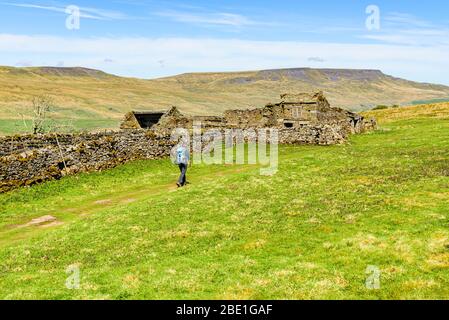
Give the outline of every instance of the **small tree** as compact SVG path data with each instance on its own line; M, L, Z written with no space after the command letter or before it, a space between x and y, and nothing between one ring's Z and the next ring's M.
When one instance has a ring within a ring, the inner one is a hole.
M381 110L388 109L389 107L385 105L379 105L375 107L371 110Z
M32 110L31 125L32 133L35 134L45 133L46 129L48 128L48 124L49 120L48 115L54 105L53 99L51 97L44 95L40 95L42 96L37 96L33 98L32 103Z

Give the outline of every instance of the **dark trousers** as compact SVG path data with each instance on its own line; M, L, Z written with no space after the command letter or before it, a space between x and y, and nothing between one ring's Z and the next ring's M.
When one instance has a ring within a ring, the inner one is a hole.
M186 180L187 164L180 164L178 165L181 172L178 182L179 185L184 186L186 184Z

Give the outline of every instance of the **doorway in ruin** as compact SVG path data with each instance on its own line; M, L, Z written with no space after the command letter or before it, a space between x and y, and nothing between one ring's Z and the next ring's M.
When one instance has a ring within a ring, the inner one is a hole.
M164 114L164 112L134 112L134 115L139 124L141 128L145 129L149 129L155 125L157 124Z

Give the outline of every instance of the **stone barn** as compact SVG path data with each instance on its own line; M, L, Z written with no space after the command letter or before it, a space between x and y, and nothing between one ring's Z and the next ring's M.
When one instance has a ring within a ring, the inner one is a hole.
M172 107L165 111L132 111L126 114L121 124L120 129L154 129L159 128L170 129L187 123L188 119L183 116L176 107Z
M192 128L193 123L201 123L203 129L216 129L220 130L231 129L243 129L274 128L279 129L283 137L282 141L290 143L327 144L342 143L349 134L359 133L376 128L376 120L367 120L358 114L344 109L331 107L321 90L312 93L285 94L281 95L279 102L267 104L265 107L247 110L226 110L222 116L183 116L175 106L164 112L138 112L134 111L127 114L121 126L122 129L151 129L167 135L173 128Z
M132 111L127 113L121 125L121 129L149 129L156 125L163 116L165 112L155 111Z
M331 107L324 95L321 91L311 93L289 94L282 94L280 102L273 104L268 104L263 108L248 110L229 110L224 113L224 121L229 127L240 128L261 128L265 127L296 130L308 126L313 126L326 124L343 126L352 133L360 132L371 126L375 126L375 124L364 120L362 116L344 109Z

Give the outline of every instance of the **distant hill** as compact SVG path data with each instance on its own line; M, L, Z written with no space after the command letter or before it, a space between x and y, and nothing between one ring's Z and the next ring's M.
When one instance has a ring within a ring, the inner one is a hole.
M62 119L87 120L120 120L124 113L132 109L143 110L153 110L164 109L174 104L187 114L219 114L227 109L260 107L269 102L278 101L280 93L309 91L319 89L323 90L333 106L337 106L358 111L367 109L379 104L407 104L417 101L449 99L449 87L440 85L413 82L386 75L378 70L321 69L300 68L241 72L213 73L192 73L152 80L118 77L96 70L77 67L73 68L41 67L29 68L0 67L0 120L13 119L20 119L22 114L28 115L31 98L36 95L47 94L53 97L57 105L55 116Z
M197 92L206 96L228 96L231 101L237 100L242 105L262 105L269 101L278 100L280 92L299 92L319 89L323 90L332 105L356 111L366 110L380 104L394 104L407 105L417 101L424 101L438 99L449 101L449 87L441 85L414 82L386 75L378 70L323 69L297 68L234 73L195 73L187 74L155 80L167 83L190 92Z

